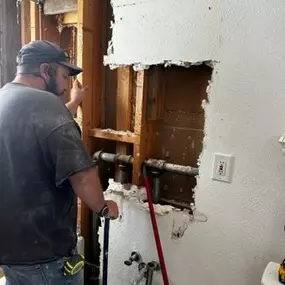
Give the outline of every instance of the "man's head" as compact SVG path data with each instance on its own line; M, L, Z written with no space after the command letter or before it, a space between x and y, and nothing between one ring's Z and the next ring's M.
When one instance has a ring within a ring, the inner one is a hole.
M75 76L82 72L82 69L76 66L69 63L69 58L67 54L58 46L48 41L33 41L22 47L18 54L17 59L18 66L17 67L17 75L26 75L36 77L37 79L42 81L45 90L54 94L60 96L67 90L68 86L68 76Z

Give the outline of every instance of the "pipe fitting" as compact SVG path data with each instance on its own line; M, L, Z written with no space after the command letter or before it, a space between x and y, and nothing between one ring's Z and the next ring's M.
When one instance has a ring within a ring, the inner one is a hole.
M101 153L103 153L102 149L101 151L98 151L93 154L92 158L93 160L97 160L97 161L101 160Z
M142 262L140 264L139 262L138 269L140 273L142 270L147 268L147 267L146 263Z
M154 261L151 262L150 261L147 265L149 270L150 269L154 271L159 271L160 270L160 266L158 262Z
M159 271L160 269L160 267L158 263L154 261L147 263L147 272L146 281L146 285L150 285L152 284L153 276L153 275L155 271Z
M94 153L92 157L94 161L95 160L98 160L113 163L119 163L132 164L133 162L133 158L131 155L119 154L108 153L101 150Z
M152 177L152 182L153 186L152 189L152 197L153 201L155 204L159 203L160 199L160 176L162 175L162 171L161 171L154 169L150 169L150 170Z
M124 264L128 266L131 266L133 262L139 262L141 259L141 255L137 252L132 252L130 258L128 260L124 261Z
M124 184L127 183L128 183L128 172L129 166L124 163L119 163L118 168L119 166L119 179L120 183Z

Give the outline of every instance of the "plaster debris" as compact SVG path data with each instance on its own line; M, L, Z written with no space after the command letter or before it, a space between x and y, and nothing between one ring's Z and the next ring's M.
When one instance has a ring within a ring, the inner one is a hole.
M139 1L141 2L136 1L128 3L125 3L117 5L114 4L114 1L112 1L112 7L117 8L121 8L131 6L141 5L152 1L153 0L146 0L144 1Z
M104 194L107 199L111 199L115 201L118 205L120 212L118 222L122 223L124 220L124 214L123 212L126 207L126 200L144 211L149 211L149 207L147 202L144 202L147 200L147 196L145 187L139 187L135 185L129 184L122 184L118 182L114 181L114 179L109 179L109 185L107 189ZM191 208L193 209L193 215L189 214L189 210L186 209L182 210L169 205L154 204L154 210L157 216L164 216L169 215L169 218L172 219L172 229L170 235L172 240L178 240L182 238L190 225L196 222L207 222L207 217L196 210L194 204L191 204Z
M128 200L134 198L136 199L140 188L135 185L127 184L122 184L118 182L114 181L114 179L109 179L108 184L109 182L109 185L107 189L104 193L106 194L104 195L113 194L118 195Z
M104 65L109 67L112 70L119 68L119 67L132 66L134 71L148 70L151 66L156 66L163 65L164 67L179 66L187 68L189 68L192 66L196 66L203 65L203 64L212 68L216 65L217 62L212 60L208 60L195 62L177 61L170 61L172 60L163 61L162 63L152 64L143 63L143 62L138 63L124 64L120 64L110 63L108 59L108 57L112 55L114 53L113 42L109 40L109 44L107 50L107 55L104 56Z
M111 70L112 70L116 69L120 67L120 65L113 64L109 64L110 71ZM105 66L109 65L105 62L107 62L107 58L108 57L104 56L104 63L103 61L104 66ZM109 48L108 49L109 51Z
M149 211L148 203L146 202L147 198L146 191L145 187L139 187L135 185L127 184L122 184L118 182L115 182L114 179L109 179L109 185L106 191L105 190L105 195L115 194L126 200L132 201L136 203L141 209ZM170 213L174 211L180 211L180 209L167 205L154 204L154 209L156 214L159 215L165 215Z
M18 26L20 23L20 19L21 9L21 5L23 1L24 0L16 0L17 14L17 22Z
M104 56L104 65L106 66L108 65L111 70L113 70L122 67L131 66L127 64L108 64L108 56ZM135 71L139 71L146 70L150 68L150 65L146 65L141 63L136 63L132 64L134 72ZM110 41L107 51L108 54L112 54L113 52L113 46L111 42Z
M180 211L180 210L168 205L153 204L154 208L156 214L161 216L166 215L176 210L179 211ZM142 206L142 208L148 211L149 211L149 208L148 203L144 203L140 205Z
M113 42L111 41L109 41L107 49L107 55L113 54L114 53L114 49ZM103 56L105 57L103 58L104 62L107 60L107 56ZM111 65L110 66L111 68Z
M133 65L133 70L136 71L148 70L150 67L150 65L146 65L141 63L136 63L134 64Z
M62 32L64 27L63 22L63 14L58 14L60 15L56 15L57 25L57 29L60 35L61 35Z
M163 62L164 67L169 67L173 65L177 66L181 66L187 68L194 66L205 65L210 67L213 68L217 62L218 61L210 60L198 61L194 62L182 61L177 61L167 60Z
M107 65L108 57L109 56L113 54L114 54L114 48L112 38L108 43L107 52L107 56L106 54L103 58L103 64L106 66ZM111 19L110 25L110 29L113 35L113 33L114 21L112 20ZM115 66L109 65L110 69L112 69L116 68ZM113 16L114 18L114 15Z
M119 131L111 129L103 129L102 132L115 134L118 135L122 135L122 136L126 135L130 137L135 136L135 134L128 130L126 131Z
M122 184L118 182L114 181L114 179L109 179L109 185L104 194L106 196L114 195L114 198L119 205L120 211L124 208L121 206L124 200L126 200L135 203L139 208L149 212L149 207L147 201L147 196L145 187L139 187L135 185L129 184ZM154 204L154 209L156 214L160 216L168 215L172 213L183 214L183 217L187 216L190 222L207 222L207 217L203 214L197 211L193 203L192 202L191 207L194 214L190 215L188 210L181 211L181 209L168 205ZM183 231L181 233L181 228L185 228L180 226L176 226L176 228L180 228L180 236ZM180 224L177 222L176 220L176 224Z
M178 215L175 215L173 219L173 223L171 237L174 241L175 240L182 238L188 227L190 223L194 220L193 216L189 216L189 213L184 211Z

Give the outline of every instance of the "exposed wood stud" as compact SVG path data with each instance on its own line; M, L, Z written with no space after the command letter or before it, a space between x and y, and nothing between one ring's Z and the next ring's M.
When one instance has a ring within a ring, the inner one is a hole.
M102 68L101 33L101 28L100 28L102 17L101 13L102 7L102 0L77 0L77 8L78 6L77 15L77 64L83 68L84 72L77 77L83 86L88 86L82 105L82 108L79 108L78 116L82 129L82 136L83 142L90 155L94 149L95 143L89 135L89 130L100 126L101 107L100 109L101 92ZM86 242L85 245L86 258L88 259L92 254L91 245L91 239L90 239L92 230L90 220L91 222L91 212L87 206L82 203L81 208L81 230Z
M131 124L131 108L132 86L132 67L122 67L117 69L117 91L116 114L116 129L124 131L130 130ZM129 146L124 143L118 142L116 146L116 153L125 154L129 153ZM118 179L118 169L116 172L116 179Z
M31 39L32 41L41 39L40 38L40 14L38 5L35 2L31 1L30 2L30 19Z
M121 130L125 131L130 129L131 121L131 106L132 84L132 68L130 67L122 67L117 69L117 97L116 122L117 130Z
M104 54L108 47L108 42L109 22L107 21L108 15L108 7L110 4L111 6L110 1L102 1L102 14L101 14L104 18L103 17L101 22L102 32L101 36L102 50ZM101 111L102 109L101 116L101 122L100 127L105 128L106 126L106 96L107 96L106 92L107 90L106 85L107 75L108 69L109 67L102 65L102 70L101 91Z
M22 0L20 4L21 18L21 44L24 45L30 42L31 40L31 28L30 30L31 25L30 18L31 20L30 13L30 0Z
M154 67L148 71L149 76L148 77L148 83L149 87L148 89L147 110L147 120L158 120L163 118L164 114L165 89L165 80L163 80L164 72L164 68L163 70L160 66L156 66Z
M137 73L136 84L136 97L135 118L135 122L134 131L138 138L136 144L134 145L133 156L134 159L133 164L133 171L132 182L138 186L141 182L141 165L147 155L146 142L147 137L146 114L147 92L147 80L146 71L140 71Z

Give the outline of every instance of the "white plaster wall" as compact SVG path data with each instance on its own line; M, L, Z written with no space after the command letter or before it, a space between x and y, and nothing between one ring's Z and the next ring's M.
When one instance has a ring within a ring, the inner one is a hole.
M154 64L168 61L193 61L214 60L218 62L215 66L209 95L210 103L205 106L206 120L205 147L201 157L200 175L196 192L196 208L208 216L207 223L195 223L190 225L183 238L177 241L170 240L174 213L158 218L169 276L173 285L225 285L255 285L260 284L261 275L267 263L271 260L279 262L285 254L285 161L277 141L279 136L285 131L285 0L139 0L113 0L115 19L113 39L114 52L107 57L107 64L131 64L135 63ZM135 203L123 200L120 205L123 217L122 221L111 222L109 285L122 285L129 284L134 271L122 263L132 250L139 250L146 260L157 259L148 212L139 209ZM213 152L220 152L234 155L236 159L233 184L225 184L211 180ZM159 285L163 282L159 277L155 284Z

